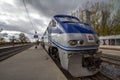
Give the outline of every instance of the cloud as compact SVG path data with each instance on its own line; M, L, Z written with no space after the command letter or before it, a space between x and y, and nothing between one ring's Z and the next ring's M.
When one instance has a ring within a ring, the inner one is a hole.
M26 12L23 2L23 0L0 0L0 28L3 28L4 30L17 31L23 32L33 36L35 32L35 29L41 37L42 33L43 34L48 25L48 24L50 21L52 17L53 16L57 14L68 14L72 11L75 10L75 9L88 1L97 1L95 0L24 0L30 16L30 20L29 19L28 14ZM33 25L35 26L32 26L30 22L31 19Z
M0 9L1 13L0 14L0 28L2 27L3 29L3 26L5 30L9 30L14 31L12 30L24 32L30 34L34 34L35 30L40 34L42 35L46 28L52 16L56 14L65 14L69 12L67 11L69 11L76 8L77 6L76 7L77 2L72 0L71 2L70 0L70 4L68 0L67 1L59 0L60 1L52 0L54 1L46 0L25 0L26 5L29 12L29 13L32 23L34 26L31 25L30 21L26 12L25 9L23 2L23 0L8 0L10 1L1 0L0 7L1 5Z
M4 28L4 30L19 31L30 34L34 34L35 30L39 31L38 32L39 34L41 32L39 32L41 29L40 27L42 26L42 27L44 26L45 28L46 24L45 22L44 24L45 19L44 21L44 17L40 18L41 17L40 14L39 15L35 9L33 13L32 11L30 14L31 19L33 24L37 26L34 27L32 26L29 19L28 18L27 13L26 15L25 9L22 3L20 3L20 1L13 0L7 1L1 0L0 3L1 1L0 6L1 6L0 9L0 13L1 11L0 16L0 28Z
M32 6L33 8L38 10L40 14L45 15L43 16L51 17L56 14L67 14L71 11L75 9L81 4L85 1L75 0L34 0L36 1L32 0L28 0L24 2L28 3L27 4Z

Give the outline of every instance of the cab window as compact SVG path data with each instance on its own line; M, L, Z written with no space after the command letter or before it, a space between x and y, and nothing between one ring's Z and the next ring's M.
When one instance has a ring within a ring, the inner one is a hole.
M53 21L50 23L52 23L52 27L56 27L56 23L55 20L51 20Z

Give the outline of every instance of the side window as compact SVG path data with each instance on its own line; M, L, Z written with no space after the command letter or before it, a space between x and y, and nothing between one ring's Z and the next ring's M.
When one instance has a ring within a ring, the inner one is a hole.
M44 39L47 39L48 37L48 31L46 30L44 35Z
M56 23L53 19L51 22L52 27L56 27Z
M47 36L48 36L48 31L47 29L44 35Z

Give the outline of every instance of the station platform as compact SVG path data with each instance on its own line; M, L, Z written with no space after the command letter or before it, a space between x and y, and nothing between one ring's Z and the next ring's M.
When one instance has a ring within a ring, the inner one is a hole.
M100 45L101 50L102 49L106 49L115 50L119 50L120 52L120 46L116 46L106 45Z
M0 80L67 80L67 79L59 69L53 61L41 46L39 46L36 50L35 48L34 46L30 48L20 53L19 53L12 57L8 59L1 62L0 63Z
M103 54L106 54L116 56L120 57L120 46L110 46L104 45L100 45L100 49L98 50L102 51Z
M114 50L101 49L99 50L102 51L102 54L108 54L106 55L116 56L120 57L120 51Z

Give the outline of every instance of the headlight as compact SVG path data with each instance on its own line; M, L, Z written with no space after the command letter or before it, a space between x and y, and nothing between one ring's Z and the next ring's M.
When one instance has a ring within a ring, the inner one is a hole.
M79 43L80 44L82 45L84 42L83 40L80 40Z
M69 44L73 46L76 45L77 45L78 41L76 40L72 40L68 41Z
M95 42L99 45L100 44L100 40L98 40Z

